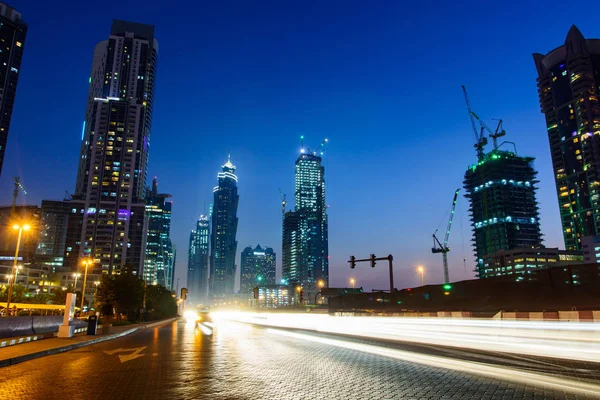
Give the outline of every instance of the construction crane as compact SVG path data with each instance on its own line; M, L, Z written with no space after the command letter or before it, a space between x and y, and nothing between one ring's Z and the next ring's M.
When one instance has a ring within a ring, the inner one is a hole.
M23 186L20 182L20 177L14 177L14 182L13 199L12 206L13 210L16 207L17 199L20 190L21 191L22 191L24 195L27 195L27 192Z
M325 150L325 146L328 142L328 140L326 137L319 147L319 149L318 151L320 155L323 155Z
M498 138L506 135L506 131L502 127L503 121L500 119L496 121L499 121L495 131L494 131L472 110L464 84L462 87L471 122L472 127L475 135L476 142L473 146L476 148L478 160L482 160L484 155L483 150L484 146L488 143L487 139L484 135L484 131L489 132L489 137L493 139L493 146L495 151L498 147L497 142ZM475 119L480 125L480 130L476 128Z
M436 236L437 230L433 233L433 242L432 253L442 253L445 283L449 283L449 276L447 254L450 250L448 246L448 242L451 229L456 207L457 199L460 188L455 191L453 199L451 210L443 244L439 240Z
M279 189L280 196L281 200L282 212L282 218L285 214L285 208L287 204L286 198L286 194L281 191L281 189Z

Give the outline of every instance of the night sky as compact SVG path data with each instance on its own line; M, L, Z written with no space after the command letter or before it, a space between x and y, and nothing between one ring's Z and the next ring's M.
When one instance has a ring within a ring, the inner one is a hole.
M324 159L329 220L330 286L345 286L352 274L365 289L388 287L387 268L381 261L374 270L364 263L351 273L347 261L350 253L358 257L395 255L396 288L420 285L416 265L425 264L427 283L442 282L441 254L431 255L431 234L439 226L443 232L454 189L461 187L465 169L475 161L474 139L460 86L467 85L474 110L492 126L491 118L503 118L508 140L516 141L519 154L535 156L540 180L538 196L546 247L564 247L544 119L539 110L532 52L547 52L563 44L570 25L576 24L587 38L600 37L592 1L581 7L564 7L565 3L523 1L511 5L438 1L411 2L383 1L119 1L117 7L77 0L57 2L14 0L11 4L21 12L29 28L0 188L0 204L11 203L12 177L19 175L29 194L18 202L39 205L42 199L59 199L74 189L93 48L97 42L107 39L113 18L155 25L159 48L158 71L148 176L159 176L159 191L173 194L172 238L177 248L177 276L185 283L189 231L212 200L212 189L229 150L239 178L239 204L238 255L248 245L272 246L278 254L278 277L281 269L281 214L279 188L293 205L293 173L303 134L309 147L317 147L326 136L330 140ZM474 260L466 200L461 195L450 243L450 275L452 281L473 277Z

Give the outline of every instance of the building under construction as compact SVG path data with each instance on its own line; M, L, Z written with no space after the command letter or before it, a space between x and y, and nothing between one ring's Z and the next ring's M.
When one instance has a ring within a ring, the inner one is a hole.
M496 149L482 156L476 165L471 165L465 174L464 182L465 195L470 201L470 213L475 254L477 258L477 276L483 278L495 275L493 269L486 269L484 259L500 250L541 247L542 243L539 219L539 212L536 196L537 173L533 166L534 158L519 156L514 152Z

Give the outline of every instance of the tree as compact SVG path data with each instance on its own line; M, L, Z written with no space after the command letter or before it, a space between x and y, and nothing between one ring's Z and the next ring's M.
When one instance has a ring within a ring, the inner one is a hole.
M26 298L26 291L24 286L20 284L14 284L11 299L11 303L23 303ZM0 301L7 301L8 293L9 289L8 285L3 286L0 290Z
M160 285L154 285L152 286L147 286L146 293L146 301L147 319L150 320L172 317L177 315L177 304L175 299L170 292L164 287Z
M51 298L52 303L58 305L65 305L66 301L67 293L71 293L73 292L72 288L67 288L66 290L61 288L57 288L52 291Z
M144 289L143 281L129 270L124 270L118 275L114 276L113 280L115 297L115 309L116 307L118 317L122 314L127 315L127 319L133 321L137 319L140 310L142 306Z

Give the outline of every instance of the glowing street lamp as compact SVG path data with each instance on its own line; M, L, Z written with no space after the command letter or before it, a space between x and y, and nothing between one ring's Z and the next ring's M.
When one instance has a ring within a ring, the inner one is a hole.
M319 280L318 283L319 288L321 289L325 286L325 282L323 280Z
M418 266L417 271L421 274L422 282L422 286L424 286L424 270L425 270L423 266Z
M356 282L355 278L351 277L353 278L350 278L350 283L352 286L352 288L355 288L355 282Z
M80 312L83 313L83 309L85 298L86 283L87 279L88 266L92 264L93 264L92 260L89 258L82 260L82 265L86 266L85 267L84 279L83 283L81 303ZM97 289L97 284L96 287Z
M13 224L13 229L18 230L18 235L16 248L15 255L13 262L13 271L15 279L10 280L9 285L9 289L7 299L7 303L6 308L7 312L6 315L8 316L10 309L10 303L14 285L17 277L18 271L17 265L18 257L22 234L23 231L30 231L30 225L26 224L21 225L17 224Z

